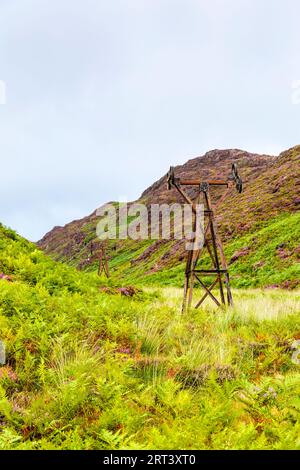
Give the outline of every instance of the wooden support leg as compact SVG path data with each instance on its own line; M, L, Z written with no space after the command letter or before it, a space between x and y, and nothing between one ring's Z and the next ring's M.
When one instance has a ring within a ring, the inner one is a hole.
M216 270L220 271L220 266L218 253L218 249L216 237L216 228L214 222L214 215L212 206L209 193L209 189L205 193L205 199L207 206L208 210L210 210L209 220L211 235L213 249L215 260L215 264ZM221 276L220 272L217 274L218 278L219 288L221 299L222 304L225 304L225 298L223 288L222 276Z
M189 251L188 254L186 266L185 275L184 295L183 303L182 307L182 311L184 314L187 308L187 301L189 297L190 280L191 276L192 253L192 252L193 251Z
M214 215L212 211L211 217L212 231L213 229L215 239L216 249L219 251L220 255L222 269L224 272L224 276L225 284L227 292L227 298L228 304L229 306L233 306L233 300L230 285L229 275L228 272L228 268L225 255L224 252L222 243L220 237L219 237L216 223ZM225 304L225 298L223 303ZM223 287L222 285L222 289L223 291ZM224 295L223 293L223 297L224 299Z

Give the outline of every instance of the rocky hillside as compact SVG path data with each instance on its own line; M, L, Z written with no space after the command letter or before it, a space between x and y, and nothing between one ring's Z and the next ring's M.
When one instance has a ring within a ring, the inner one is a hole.
M238 150L212 150L202 156L189 160L183 165L175 167L175 174L181 177L195 177L210 178L227 176L233 162L237 163L244 182L244 191L241 195L234 192L221 204L218 210L218 220L223 238L226 244L228 255L234 259L238 266L251 254L252 250L259 251L259 246L240 247L241 256L237 253L232 253L232 247L237 247L242 239L250 234L258 234L267 227L277 223L284 216L293 218L293 223L287 221L282 230L289 232L289 223L295 226L293 216L300 209L300 145L281 153L279 156L260 155ZM133 278L137 281L142 277L144 282L159 278L169 279L185 257L183 242L159 240L155 241L147 240L141 241L119 240L110 242L109 249L110 262L112 273L122 277ZM54 258L71 264L81 269L96 269L99 250L95 229L98 219L95 212L83 219L72 222L63 227L56 227L44 236L37 244ZM144 191L139 200L149 206L154 203L182 202L176 190L167 191L166 174L160 179ZM284 243L281 249L285 254L278 258L286 264L294 263L294 255L300 245L296 224L296 231L293 236L293 243L286 247ZM267 255L275 259L278 255L276 246L275 251ZM250 278L257 276L257 270L249 274ZM289 280L289 275L283 277L281 284ZM272 281L271 276L263 282L268 285ZM265 260L258 260L262 265L266 265ZM93 254L89 251L93 241ZM279 269L285 269L285 267L280 265ZM237 272L237 278L241 275Z

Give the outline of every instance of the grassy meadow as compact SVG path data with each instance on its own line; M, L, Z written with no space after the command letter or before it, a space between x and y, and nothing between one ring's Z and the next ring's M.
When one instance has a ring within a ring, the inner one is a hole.
M131 298L123 296L112 288L113 281L108 282L92 273L81 273L72 268L51 260L29 243L10 230L0 227L0 270L10 278L0 280L0 338L6 345L6 363L0 366L0 449L300 449L300 367L297 363L295 340L300 339L300 292L275 289L238 289L234 291L235 305L234 309L220 310L208 302L200 309L181 316L182 289L170 287L146 287ZM105 283L109 289L103 291Z

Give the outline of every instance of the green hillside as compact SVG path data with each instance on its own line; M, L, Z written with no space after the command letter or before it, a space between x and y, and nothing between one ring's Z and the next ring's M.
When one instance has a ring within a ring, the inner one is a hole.
M279 216L260 223L260 226L244 235L232 239L225 244L225 253L230 264L229 268L233 287L273 287L294 288L300 285L300 212L293 213L284 213ZM137 243L133 240L118 241L118 249L116 254L112 255L110 263L110 269L113 279L136 284L157 286L161 285L182 287L184 280L184 261L172 263L168 262L163 269L155 270L156 264L167 254L172 242L163 243L157 247L157 243L150 240ZM148 249L154 245L155 249L139 262L131 262L137 259ZM93 264L89 265L87 270L93 272L97 269L97 259ZM200 259L203 267L207 267L208 257ZM109 253L112 253L112 243Z
M217 310L210 304L185 316L180 315L181 290L156 288L146 289L131 298L122 295L114 288L112 280L108 289L103 290L104 280L91 273L80 273L72 268L53 261L12 231L0 226L0 339L6 344L7 362L0 366L0 449L256 449L300 448L300 373L294 341L300 338L300 292L245 290L235 291L236 310ZM277 241L288 243L281 234L282 219L262 230L262 236L276 232ZM256 260L253 253L242 261L250 279L250 267ZM246 238L231 246L232 252L251 240ZM264 256L264 246L261 242L259 256ZM297 226L296 219L290 222L290 228ZM274 239L265 249L272 250Z

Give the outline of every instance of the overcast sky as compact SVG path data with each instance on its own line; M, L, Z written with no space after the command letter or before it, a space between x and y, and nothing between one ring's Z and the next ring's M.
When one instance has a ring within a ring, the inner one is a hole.
M90 213L102 203L125 196L130 200L136 199L145 188L167 171L169 167L216 148L240 148L254 152L275 154L300 142L300 101L292 88L300 78L300 1L294 0L0 0L0 79L6 83L6 104L0 105L0 156L1 162L0 221L33 241L40 238L55 225L61 225Z

